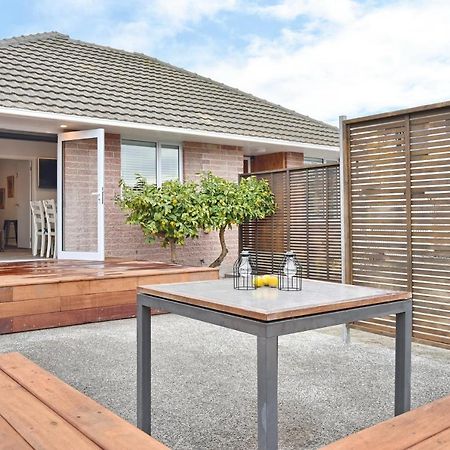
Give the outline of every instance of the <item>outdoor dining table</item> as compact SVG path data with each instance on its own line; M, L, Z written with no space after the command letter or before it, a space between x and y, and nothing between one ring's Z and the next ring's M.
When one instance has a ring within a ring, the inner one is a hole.
M281 291L275 288L266 287L253 290L235 290L231 279L147 286L139 286L137 297L137 413L138 427L151 435L151 308L162 310L190 318L251 334L257 336L257 394L258 416L258 449L271 450L278 448L278 336L395 314L396 319L395 366L395 416L410 410L411 344L412 302L410 293L304 279L302 291Z

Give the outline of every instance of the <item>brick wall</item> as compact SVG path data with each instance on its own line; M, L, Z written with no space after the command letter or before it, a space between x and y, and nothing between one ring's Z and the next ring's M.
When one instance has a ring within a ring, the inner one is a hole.
M183 156L184 175L185 179L195 179L197 174L203 171L210 171L219 176L234 181L238 181L238 174L243 172L243 153L241 148L236 146L222 145L205 143L183 142Z
M105 139L105 257L118 257L159 261L170 261L170 253L168 249L162 249L158 243L147 244L139 227L125 224L124 215L114 203L114 196L119 193L118 182L120 178L120 135L107 134ZM239 147L204 143L184 142L183 147L183 157L184 179L195 179L198 173L209 170L216 174L225 178L237 181L238 173L242 172L243 162L243 156L242 151ZM180 263L197 266L201 265L203 260L205 265L209 265L220 253L220 248L217 233L213 232L208 234L201 232L200 238L195 240L189 240L185 246L177 248L177 258ZM229 270L237 254L238 244L237 229L227 230L226 239L230 252L223 264L223 271Z

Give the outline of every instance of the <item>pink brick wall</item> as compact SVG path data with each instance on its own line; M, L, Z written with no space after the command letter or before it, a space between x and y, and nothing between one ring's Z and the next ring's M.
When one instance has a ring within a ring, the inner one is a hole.
M161 248L157 243L150 244L146 243L139 227L125 224L124 215L114 203L114 196L119 193L118 182L120 178L120 135L107 134L105 140L105 257L118 257L159 261L170 261L170 250ZM218 175L229 179L236 180L243 167L243 153L239 147L211 144L184 142L183 147L183 158L184 176L186 180L195 178L198 173L209 170ZM205 265L209 265L220 253L220 247L216 232L206 234L202 232L200 238L195 240L189 240L185 246L177 248L177 255L179 263L197 266L201 265L203 260ZM229 270L237 254L238 245L237 236L237 229L227 231L226 237L230 252L223 264L223 270Z
M203 171L210 171L219 176L234 181L238 181L238 174L243 172L243 153L241 147L205 143L183 142L183 156L184 175L185 179L195 179L197 174Z

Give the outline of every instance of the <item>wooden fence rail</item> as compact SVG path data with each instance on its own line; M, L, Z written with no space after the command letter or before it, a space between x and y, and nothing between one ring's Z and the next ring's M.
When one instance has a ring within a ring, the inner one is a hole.
M303 267L303 277L321 280L341 281L341 239L340 206L340 176L338 164L326 164L328 165L313 166L269 172L251 173L258 178L264 178L268 180L276 198L277 210L274 215L263 220L251 222L240 227L239 240L240 249L249 250L256 258L259 273L277 272L284 253L289 249L295 252Z
M343 146L345 223L347 227L345 246L345 282L383 288L394 288L413 291L413 336L417 339L450 348L450 103L364 118L343 121ZM394 332L394 318L389 317L372 320L358 325L368 330L389 334Z

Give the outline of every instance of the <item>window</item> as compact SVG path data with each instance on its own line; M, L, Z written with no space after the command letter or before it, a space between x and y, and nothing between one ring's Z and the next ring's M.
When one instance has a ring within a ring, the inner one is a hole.
M127 185L134 185L136 181L136 173L144 176L150 183L154 183L158 185L166 181L174 179L181 179L181 149L179 145L167 144L163 144L152 142L148 142L128 140L123 140L121 148L121 176Z
M311 157L304 157L304 164L308 165L323 164L325 163L325 160L323 158Z
M121 152L121 176L127 185L134 185L136 181L136 174L139 174L145 177L149 182L156 183L157 181L157 162L157 148L156 143L151 143L145 142L124 140L122 143Z
M180 160L179 155L179 146L175 145L170 145L162 144L160 147L160 174L161 183L168 180L175 179L180 179L179 160Z
M330 163L336 163L339 161L333 160L327 160L323 158L308 157L304 157L304 164L307 165L327 164Z

